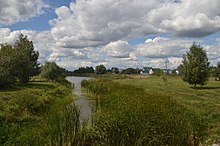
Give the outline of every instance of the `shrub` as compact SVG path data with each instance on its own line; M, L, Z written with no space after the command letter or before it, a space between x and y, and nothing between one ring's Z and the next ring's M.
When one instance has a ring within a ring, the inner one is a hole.
M15 77L7 70L0 66L0 88L3 87L8 86L14 83L15 81Z

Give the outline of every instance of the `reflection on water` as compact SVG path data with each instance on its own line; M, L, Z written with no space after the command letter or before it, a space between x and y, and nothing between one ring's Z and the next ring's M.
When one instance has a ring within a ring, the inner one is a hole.
M67 77L66 79L73 84L74 84L73 94L77 95L77 97L75 101L75 105L80 108L81 113L80 116L80 120L81 122L85 120L88 120L89 123L91 123L92 113L93 105L93 101L88 99L89 98L85 96L81 91L81 81L84 80L88 80L92 78L88 77L78 77L72 76L74 77Z

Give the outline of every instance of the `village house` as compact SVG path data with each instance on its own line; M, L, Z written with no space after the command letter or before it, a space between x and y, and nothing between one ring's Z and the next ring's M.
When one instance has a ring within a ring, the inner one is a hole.
M143 67L141 72L139 73L142 75L149 75L153 74L153 68L151 67Z

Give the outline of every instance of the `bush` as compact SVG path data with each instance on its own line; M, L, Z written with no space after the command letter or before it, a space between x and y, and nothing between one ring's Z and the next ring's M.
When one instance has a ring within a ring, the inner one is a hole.
M2 67L0 67L0 88L3 87L8 86L14 83L15 81L15 77L7 70Z

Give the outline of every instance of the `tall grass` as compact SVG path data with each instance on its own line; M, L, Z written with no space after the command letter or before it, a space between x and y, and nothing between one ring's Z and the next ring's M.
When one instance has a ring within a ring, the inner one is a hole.
M137 146L148 145L198 145L203 140L205 123L201 118L192 111L183 106L168 96L154 92L149 92L141 88L128 85L122 85L106 79L83 81L82 85L89 95L96 100L96 109L92 124L89 128L86 123L80 123L80 109L74 105L70 104L70 99L66 97L72 94L71 90L62 85L51 86L46 86L48 91L44 88L35 84L30 85L28 91L22 92L18 95L7 92L3 94L5 101L1 104L5 107L0 110L4 110L0 114L0 145L49 145L53 146L62 145L98 145L107 145L116 146L133 145ZM15 96L12 101L10 96ZM35 90L38 86L39 90Z
M83 128L78 126L78 120L79 110L74 106L69 104L73 102L72 91L70 84L62 80L62 83L52 82L32 82L26 85L3 90L0 91L0 101L1 105L0 112L0 145L37 145L35 146L44 145L56 145L70 143L75 143L79 136L79 132Z
M48 121L48 133L50 141L50 145L67 145L69 144L74 145L78 145L80 142L82 127L80 126L79 115L80 117L80 112L76 106L72 105L67 105L63 112L55 112L50 115Z
M87 89L89 95L93 97L99 104L94 120L94 130L96 134L93 135L93 142L96 145L198 145L203 140L205 124L201 118L192 111L186 108L171 98L171 97L162 95L155 92L148 92L141 88L125 85L121 85L110 80L92 80L88 81L83 81L82 86Z

